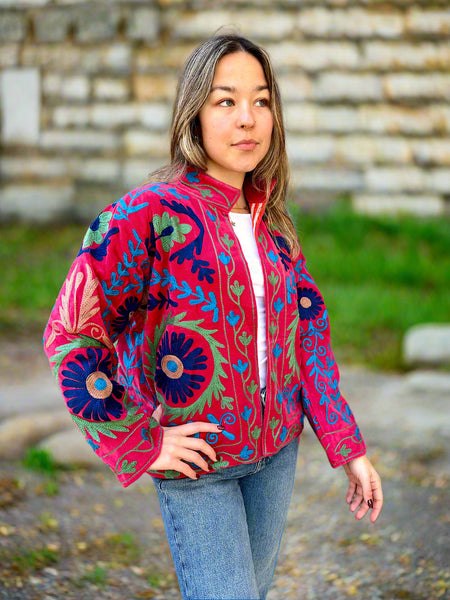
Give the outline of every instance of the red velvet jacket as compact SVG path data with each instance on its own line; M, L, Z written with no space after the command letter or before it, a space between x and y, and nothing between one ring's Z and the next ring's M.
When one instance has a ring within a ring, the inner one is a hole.
M249 270L237 238L229 221L229 212L240 191L194 170L175 183L151 183L133 191L101 213L88 231L52 311L44 339L45 348L74 421L97 453L111 468L125 487L146 472L165 478L183 476L175 471L150 471L160 451L164 427L195 421L209 421L226 427L221 434L202 434L215 449L218 457L214 470L254 461L275 453L301 433L305 413L334 467L365 453L365 445L351 412L338 387L339 374L331 349L327 312L318 289L306 269L303 255L291 263L281 234L268 230L262 219L266 203L265 195L248 185L245 191L250 208L265 281L268 378L265 415L262 419L257 353L257 310ZM160 424L151 416L157 406L162 405Z

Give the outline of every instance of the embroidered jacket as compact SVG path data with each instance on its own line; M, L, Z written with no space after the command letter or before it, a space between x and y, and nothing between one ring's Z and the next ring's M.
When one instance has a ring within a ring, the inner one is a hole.
M96 453L109 465L124 486L128 486L145 472L164 478L185 476L176 471L151 471L151 464L159 456L164 428L196 420L221 424L226 428L218 434L201 434L215 449L219 460L211 466L216 470L273 455L301 433L305 413L334 467L365 453L365 445L349 407L339 391L339 374L330 346L328 316L323 300L305 265L303 255L291 263L283 237L275 230L269 232L262 218L266 204L265 195L248 184L245 193L249 204L265 281L267 348L267 385L266 408L262 419L257 352L257 309L248 267L228 215L240 191L199 172L192 171L175 183L152 183L136 189L103 211L89 228L55 305L44 335L45 349L74 421ZM160 404L163 412L159 423L151 415Z

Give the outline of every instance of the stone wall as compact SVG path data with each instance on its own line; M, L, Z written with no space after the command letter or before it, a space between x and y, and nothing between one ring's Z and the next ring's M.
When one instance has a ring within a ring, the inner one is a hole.
M1 162L0 217L20 215L39 222L67 215L90 220L100 208L142 182L148 172L167 161L169 122L177 75L186 55L200 41L223 25L230 25L264 45L274 58L282 89L296 202L317 206L343 195L350 196L357 210L372 212L408 211L422 215L443 215L450 195L450 42L450 14L448 0L248 0L210 1L162 0L96 1L74 0L0 0L0 81L2 158Z

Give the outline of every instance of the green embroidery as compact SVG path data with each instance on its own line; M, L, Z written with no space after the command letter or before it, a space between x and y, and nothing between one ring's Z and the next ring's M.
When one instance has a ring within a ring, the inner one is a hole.
M251 437L255 440L256 440L260 437L261 431L261 427L260 429L257 425L252 431L251 433Z
M221 400L221 408L224 409L231 410L233 409L233 405L232 403L234 399L231 397L222 397Z
M207 198L214 196L211 190L207 188L202 188L204 189L200 189L200 194L201 192L202 197Z
M298 328L299 318L298 310L294 310L291 316L293 318L291 322L288 327L289 334L287 338L287 355L289 359L289 366L290 370L294 372L298 376L300 375L300 371L298 363L296 358L295 347L295 340L296 332ZM292 374L289 376L292 377Z
M272 321L269 326L269 331L271 335L274 335L277 329L276 323L273 321Z
M83 240L82 247L83 249L89 247L94 243L98 245L102 243L105 234L109 228L109 223L112 217L112 212L108 211L105 211L98 216L98 226L96 230L94 230L91 228L88 229Z
M274 430L277 426L279 424L280 420L273 417L269 423L269 425L270 429Z
M256 392L258 386L254 380L252 380L251 384L247 386L247 389L251 396L252 395Z
M147 472L151 474L152 473L159 474L164 473L165 478L170 479L178 478L181 474L179 471L167 469L168 470L148 470Z
M81 348L96 347L106 347L102 343L88 336L79 334L79 336L71 342L60 346L55 349L57 353L50 357L50 361L55 363L52 369L54 377L57 378L59 370L63 361L72 350Z
M251 334L250 336L244 331L238 338L242 345L246 346L250 344L253 336Z
M136 472L136 469L137 461L135 460L130 463L125 459L124 459L121 464L120 471L118 471L118 474L132 474Z
M185 235L191 231L192 226L188 224L180 224L178 216L171 216L166 211L161 215L154 215L153 220L153 224L155 231L161 238L162 247L165 252L172 248L175 242L181 243L185 243ZM165 230L169 230L172 229L172 233L168 235L161 235Z
M228 461L221 459L220 460L212 464L212 468L215 470L216 470L228 467L229 465L229 461Z
M115 421L94 422L88 421L73 414L71 416L75 423L83 434L87 436L88 433L95 441L100 442L100 434L101 434L114 439L118 439L114 432L129 432L132 425L141 420L142 416L141 414L136 414L138 410L138 406L134 405L126 405L124 401L125 408L127 408L127 414L125 418Z
M239 283L236 279L231 287L230 285L230 288L237 297L240 297L242 294L245 288L245 286L243 285L239 285Z
M174 316L170 314L155 328L153 339L146 337L151 352L145 353L149 363L143 366L148 377L154 379L156 367L156 351L162 336L168 325L173 325L196 332L204 338L211 351L214 362L214 368L211 368L212 376L210 383L198 399L190 405L177 407L173 406L167 406L163 395L157 392L157 398L165 407L165 415L171 415L173 420L179 417L186 419L196 413L202 413L206 404L211 407L213 395L218 400L221 392L225 391L225 387L221 382L221 378L227 378L227 376L221 364L228 362L220 353L219 348L224 348L224 345L217 341L213 336L218 330L208 330L199 326L205 320L201 319L196 321L182 321L188 312L184 312Z
M276 275L275 275L274 271L272 271L268 278L269 282L274 286L277 284L278 280L278 276Z
M230 239L229 235L227 233L222 239L223 243L229 248L231 248L234 244L234 240Z
M347 447L345 443L344 443L341 448L337 451L337 454L341 454L343 457L347 458L347 456L351 453L351 449Z
M277 379L277 377L276 372L272 371L271 373L271 377L272 381L276 383Z

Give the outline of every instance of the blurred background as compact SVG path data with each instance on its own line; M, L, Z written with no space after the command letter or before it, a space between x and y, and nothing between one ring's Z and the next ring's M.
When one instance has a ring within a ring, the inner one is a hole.
M384 398L386 414L390 411L386 383L394 404L417 396L417 402L448 401L450 352L450 103L450 9L448 0L109 0L0 0L0 389L0 457L18 459L39 436L35 431L15 446L10 440L17 438L17 422L8 435L7 420L30 408L30 392L18 387L37 376L42 399L48 396L40 340L46 320L86 229L100 210L143 182L148 173L168 161L170 114L178 75L187 55L199 42L222 27L231 28L263 45L273 58L282 92L293 183L289 203L310 268L325 297L330 315L335 354L345 373L359 373L344 380L351 393L363 395L360 412L378 420L363 400ZM405 481L429 490L423 505L447 504L448 442L434 419L428 425L424 454L415 452L424 439L418 422L426 423L423 413L407 410L418 418L411 423L414 452L408 454ZM436 568L433 581L417 596L419 575L403 592L390 591L372 598L426 600L448 597L449 573ZM401 450L380 457L378 467L388 479L402 466ZM13 502L26 479L4 475ZM108 570L88 571L88 584L100 585ZM359 597L349 583L331 598ZM398 552L396 558L405 570L412 569L410 554ZM448 411L443 403L434 405L444 428ZM37 471L44 469L51 456L37 452ZM37 568L52 568L49 557L37 555ZM401 448L405 437L383 441L386 446ZM368 552L379 543L370 537L360 542ZM118 549L125 553L134 545L119 537ZM42 516L43 528L53 532L51 517ZM280 598L300 598L293 583L293 596L285 590ZM25 400L11 410L11 395ZM448 524L448 512L434 523ZM448 550L448 538L438 548ZM14 598L11 587L4 597ZM382 437L374 436L382 449Z

